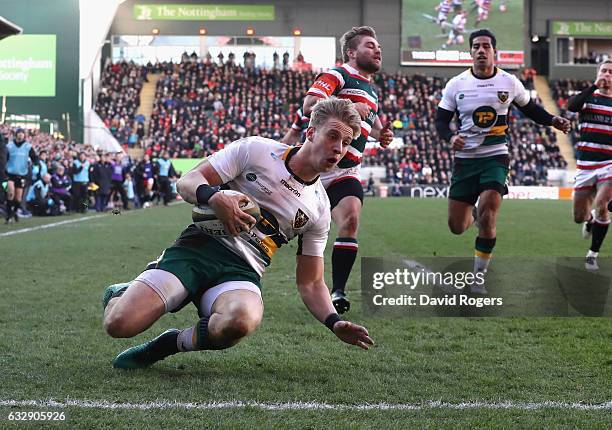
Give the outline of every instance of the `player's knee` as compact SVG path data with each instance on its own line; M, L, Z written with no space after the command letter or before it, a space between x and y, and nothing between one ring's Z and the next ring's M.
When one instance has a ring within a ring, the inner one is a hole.
M359 226L359 212L349 212L342 222L341 230L346 234L350 236L353 236L357 234Z
M138 331L134 328L126 314L119 312L115 312L114 313L112 309L104 318L104 328L108 335L115 338L127 338L132 337L138 334Z
M574 222L578 224L582 223L586 221L585 216L582 212L574 212L573 216L574 220Z
M573 214L574 222L579 224L589 220L589 212L580 208L581 209L574 209Z
M228 321L224 326L222 330L222 336L227 339L237 340L246 337L256 330L259 325L261 320L261 316L251 311L246 307L240 307L233 310L229 316Z
M448 221L448 225L450 230L452 234L458 235L462 234L467 228L464 222L459 222L453 218L449 218Z

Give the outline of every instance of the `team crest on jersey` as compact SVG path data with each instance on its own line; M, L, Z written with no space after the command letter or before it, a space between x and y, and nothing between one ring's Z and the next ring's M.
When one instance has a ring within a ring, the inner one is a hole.
M477 127L484 128L488 128L494 125L497 119L497 113L495 109L489 106L481 106L474 110L472 117L473 122Z
M298 209L298 210L293 221L293 226L292 224L293 229L299 229L303 227L308 223L309 219L309 217L300 209Z
M509 92L507 91L498 91L497 93L498 99L499 99L501 103L506 103L509 97Z

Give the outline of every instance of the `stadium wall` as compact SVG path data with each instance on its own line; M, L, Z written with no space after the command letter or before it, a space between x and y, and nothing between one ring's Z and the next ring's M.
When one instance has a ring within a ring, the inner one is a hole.
M182 0L175 2L168 0L128 0L120 6L110 31L110 35L150 35L153 28L159 28L161 35L197 35L200 28L205 27L210 35L226 35L239 36L244 35L248 25L252 25L258 36L290 36L294 28L301 28L303 36L334 36L338 41L344 32L353 26L366 24L375 27L380 41L384 48L383 65L385 70L393 71L399 69L400 0L335 0L331 1L321 0L313 0L306 2L296 2L292 0L271 0L259 2L263 4L271 4L275 6L275 21L242 22L228 21L142 21L134 20L134 4L167 4L172 3L197 4L202 2L195 0ZM247 4L244 0L229 0L216 3L225 4ZM339 57L339 47L336 53Z
M556 66L556 38L551 35L550 21L612 21L612 0L581 0L577 2L573 0L532 0L534 4L532 22L533 33L548 38L549 42L549 79L562 79L569 78L593 80L596 74L596 66L587 64Z
M197 35L200 27L205 26L209 35L244 35L247 25L252 24L258 36L289 36L294 28L301 28L303 36L333 36L339 39L345 30L355 25L371 25L376 28L384 50L383 65L385 71L394 72L400 69L400 36L401 0L314 0L307 2L295 2L291 0L268 0L260 3L274 5L276 19L272 21L244 22L220 21L135 21L133 10L135 4L150 3L202 3L196 0L182 0L175 2L168 0L128 0L121 5L110 31L110 35L149 35L154 27L159 28L162 35ZM574 0L525 0L524 22L525 56L527 66L531 64L532 34L548 37L548 20L600 20L612 19L612 3L608 0L583 0L579 4ZM556 66L551 64L550 71L553 78L573 76L592 79L593 66ZM421 73L449 77L455 75L459 69L452 67L402 67L404 73ZM227 4L245 4L244 0L229 0L218 3Z
M23 28L23 34L53 34L57 35L56 44L56 97L7 97L7 110L9 114L32 114L39 115L43 118L57 120L62 131L66 132L65 124L62 120L62 113L70 113L71 120L78 122L80 117L78 104L79 86L79 0L55 0L51 2L45 2L34 0L0 0L0 10L3 16ZM71 129L73 139L80 139L78 132L80 127L75 127Z

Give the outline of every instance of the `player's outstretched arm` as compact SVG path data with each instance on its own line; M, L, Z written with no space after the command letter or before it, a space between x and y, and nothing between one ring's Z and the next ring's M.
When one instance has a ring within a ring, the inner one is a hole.
M542 125L551 126L566 133L570 132L571 124L568 119L558 116L553 116L541 106L535 103L531 99L523 106L515 102L514 104L523 114L537 123Z
M583 106L587 100L599 87L595 84L590 87L579 93L569 98L567 106L568 110L572 112L579 112L582 110Z
M323 274L323 258L314 256L298 255L297 260L296 278L298 290L306 306L316 319L328 326L340 340L350 344L356 345L366 350L374 344L366 328L350 322L340 320L331 301L328 289L324 281Z

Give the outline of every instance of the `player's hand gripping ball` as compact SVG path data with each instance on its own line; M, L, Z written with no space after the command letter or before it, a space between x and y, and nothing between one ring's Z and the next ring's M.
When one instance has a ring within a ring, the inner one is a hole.
M214 236L232 236L226 229L223 223L218 217L214 210L208 205L195 205L192 209L192 219L195 225L205 233ZM239 205L240 210L255 218L256 222L260 220L261 215L259 206L247 196L237 191L231 190L221 190L218 192L231 196L243 196L248 198L248 200L242 200Z

